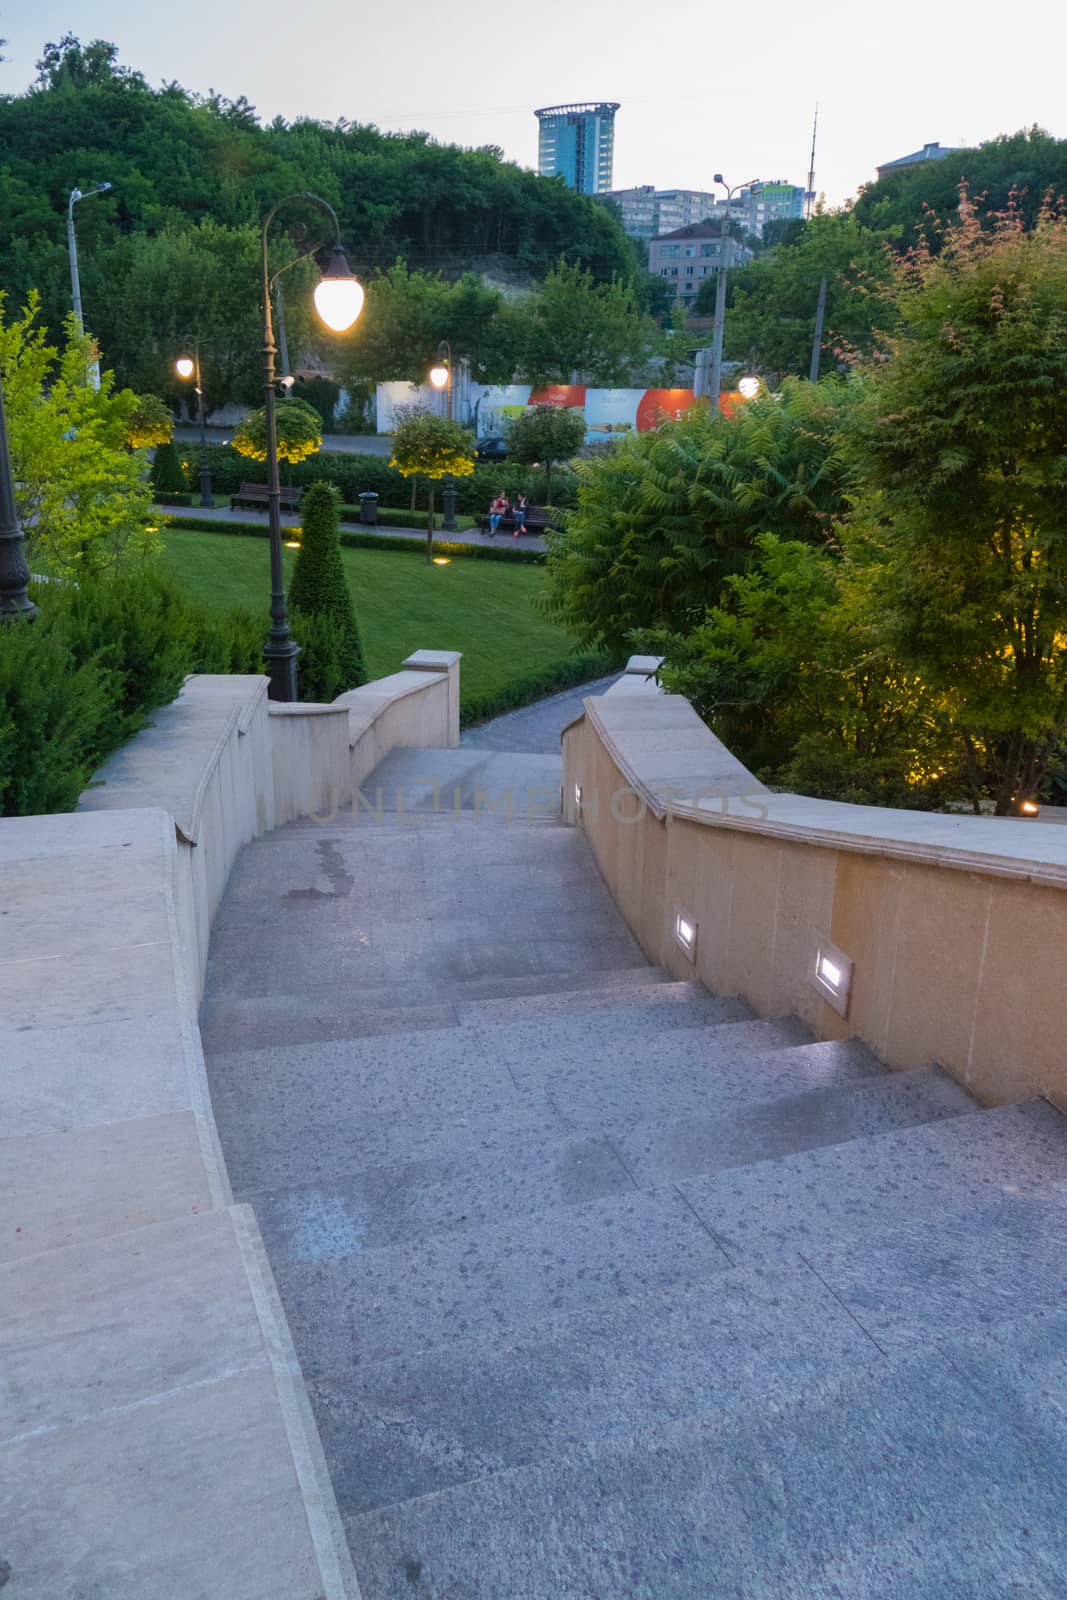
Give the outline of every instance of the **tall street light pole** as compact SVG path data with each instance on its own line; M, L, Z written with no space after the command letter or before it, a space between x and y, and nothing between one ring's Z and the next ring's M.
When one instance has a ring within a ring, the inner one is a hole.
M342 248L338 218L332 206L317 195L302 191L285 197L274 206L264 220L261 231L264 381L264 414L267 454L271 584L271 625L264 651L270 681L268 695L276 701L291 702L297 699L296 662L300 648L290 633L284 583L280 502L281 496L277 442L275 357L277 353L272 316L268 240L270 226L281 209L293 201L313 205L332 222L334 236L320 280L314 291L315 308L322 322L334 332L345 332L355 323L363 307L364 290L349 268ZM304 260L325 248L321 245L305 252Z
M14 482L9 451L2 391L0 386L0 624L18 620L31 620L37 615L37 608L27 594L30 575L23 548L23 534L17 515L14 497Z
M726 208L720 231L720 258L717 276L712 348L708 390L713 410L717 410L721 386L722 355L727 282L727 250L729 235L730 206L734 195L742 189L755 189L759 180L751 180L747 183L731 187L726 185L722 173L715 173L714 182L727 190Z
M193 336L188 342L193 348L193 357L180 357L175 364L176 371L184 379L194 378L194 391L197 397L200 434L200 455L198 471L201 507L211 508L213 504L211 476L207 452L205 403L202 383L199 337Z
M84 334L84 327L74 214L74 207L80 201L108 191L112 188L111 182L103 182L84 193L78 187L71 190L68 200L67 232L73 309L79 335ZM90 378L94 389L98 391L100 387L100 369L98 360L94 360L90 368Z

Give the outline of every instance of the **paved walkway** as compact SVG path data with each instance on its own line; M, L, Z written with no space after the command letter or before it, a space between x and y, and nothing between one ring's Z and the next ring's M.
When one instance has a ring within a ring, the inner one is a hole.
M617 675L573 687L470 729L461 734L461 747L502 752L525 752L559 755L561 731L581 714L583 701L588 696L602 694L616 679Z
M269 521L266 512L242 508L233 511L227 506L217 506L211 509L194 506L187 508L160 506L154 507L159 515L186 515L226 524L255 523L266 527ZM498 535L494 538L475 529L471 529L449 533L439 528L435 531L435 540L472 545L493 545L544 551L547 545L542 537L529 535L515 539L509 535ZM401 539L425 539L426 526L395 527L380 525L367 526L357 523L344 523L341 531L360 532ZM282 513L282 525L286 528L300 528L300 516Z

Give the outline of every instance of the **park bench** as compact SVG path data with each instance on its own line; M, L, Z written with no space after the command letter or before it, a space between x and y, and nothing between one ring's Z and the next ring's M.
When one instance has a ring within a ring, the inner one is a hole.
M540 535L553 526L552 513L550 508L528 505L526 509L526 530L529 535ZM509 511L502 517L498 527L498 532L513 533L515 528L514 519ZM481 519L480 527L482 532L488 532L490 522L489 515L487 512Z
M246 482L241 484L238 492L230 497L230 508L234 509L241 505L261 506L266 508L268 504L268 485L257 482ZM281 492L280 507L283 511L296 512L299 508L302 490L282 487Z

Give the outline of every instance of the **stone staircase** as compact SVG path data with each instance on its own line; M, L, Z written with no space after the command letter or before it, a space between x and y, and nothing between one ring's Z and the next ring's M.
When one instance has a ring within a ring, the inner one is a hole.
M1067 1594L1067 1122L1044 1100L984 1111L937 1069L888 1074L859 1042L815 1043L793 1019L757 1020L746 1005L648 967L603 887L583 835L558 823L558 757L465 748L393 753L364 788L383 791L382 818L294 824L245 848L214 929L202 1026L216 1116L235 1195L254 1206L289 1320L366 1600L900 1600L1058 1600Z

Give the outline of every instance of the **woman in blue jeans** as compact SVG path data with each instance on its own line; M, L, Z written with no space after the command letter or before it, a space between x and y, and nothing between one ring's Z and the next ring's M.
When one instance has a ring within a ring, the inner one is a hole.
M505 494L501 491L491 502L489 517L489 530L490 536L495 536L501 521L508 509L508 502Z

